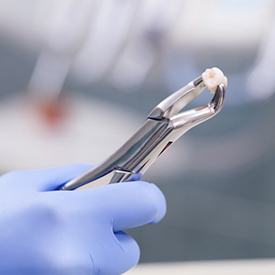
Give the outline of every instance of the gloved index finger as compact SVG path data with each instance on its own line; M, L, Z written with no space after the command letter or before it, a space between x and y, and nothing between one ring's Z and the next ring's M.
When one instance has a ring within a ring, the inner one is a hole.
M23 190L40 191L49 191L56 190L68 181L78 176L88 169L91 169L91 165L87 164L78 164L74 165L70 165L59 167L42 169L26 170L22 170L18 171L10 172L4 175L1 179L3 183L7 183L11 188L18 188Z
M61 167L52 168L46 169L42 169L37 171L37 174L35 174L36 171L33 172L33 176L36 176L41 178L40 183L38 186L39 191L50 191L57 190L63 185L70 180L82 174L86 171L92 168L92 165L88 164L76 164L72 165L69 165Z
M128 182L113 184L92 188L78 192L75 192L74 197L77 197L78 208L81 204L87 211L87 207L94 208L98 208L98 211L101 211L101 215L108 218L113 224L114 231L118 231L136 227L146 224L160 221L166 213L166 202L164 196L160 190L156 185L150 183L139 181ZM93 205L89 204L92 195L93 197Z

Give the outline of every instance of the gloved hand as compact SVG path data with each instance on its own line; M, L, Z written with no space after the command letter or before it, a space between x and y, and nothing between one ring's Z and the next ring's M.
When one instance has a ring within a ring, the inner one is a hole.
M121 274L135 265L139 258L139 248L136 242L122 230L139 226L149 223L157 222L164 216L166 209L165 199L160 191L155 185L140 181L114 184L77 191L52 191L66 182L82 173L91 167L84 165L75 165L67 167L28 171L21 171L9 173L0 178L0 274L102 274Z

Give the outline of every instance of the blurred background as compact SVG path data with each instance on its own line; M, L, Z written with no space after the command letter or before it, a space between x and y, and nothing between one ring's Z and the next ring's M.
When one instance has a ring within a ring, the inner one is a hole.
M172 0L168 1L160 0L0 0L0 172L16 169L53 166L79 162L100 163L129 137L143 122L154 105L167 96L196 77L208 67L219 66L229 78L229 86L224 110L214 119L192 130L167 151L147 173L145 179L158 184L167 197L168 211L166 218L158 225L151 225L131 231L141 245L143 262L164 262L204 260L266 258L275 257L275 95L275 2L271 0Z

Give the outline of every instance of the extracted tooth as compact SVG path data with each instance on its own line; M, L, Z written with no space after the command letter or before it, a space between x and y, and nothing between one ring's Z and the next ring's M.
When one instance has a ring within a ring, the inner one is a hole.
M218 85L223 84L226 88L227 86L227 78L224 74L219 68L215 67L207 69L202 73L202 77L203 81L207 88L210 92L215 93L216 90Z

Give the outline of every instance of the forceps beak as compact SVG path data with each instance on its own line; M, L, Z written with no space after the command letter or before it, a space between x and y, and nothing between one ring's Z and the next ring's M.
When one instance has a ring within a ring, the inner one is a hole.
M214 90L212 86L211 89L214 94L211 101L207 104L193 108L184 112L180 112L183 108L199 96L200 96L205 89L209 90L207 77L203 77L203 74L194 80L189 83L184 87L172 94L157 105L151 112L148 118L158 120L169 119L172 124L174 129L184 126L184 132L201 123L211 118L220 112L223 106L225 95L227 83L227 79L223 74L218 68L207 69L212 71L215 78L215 73L218 74L217 84Z

